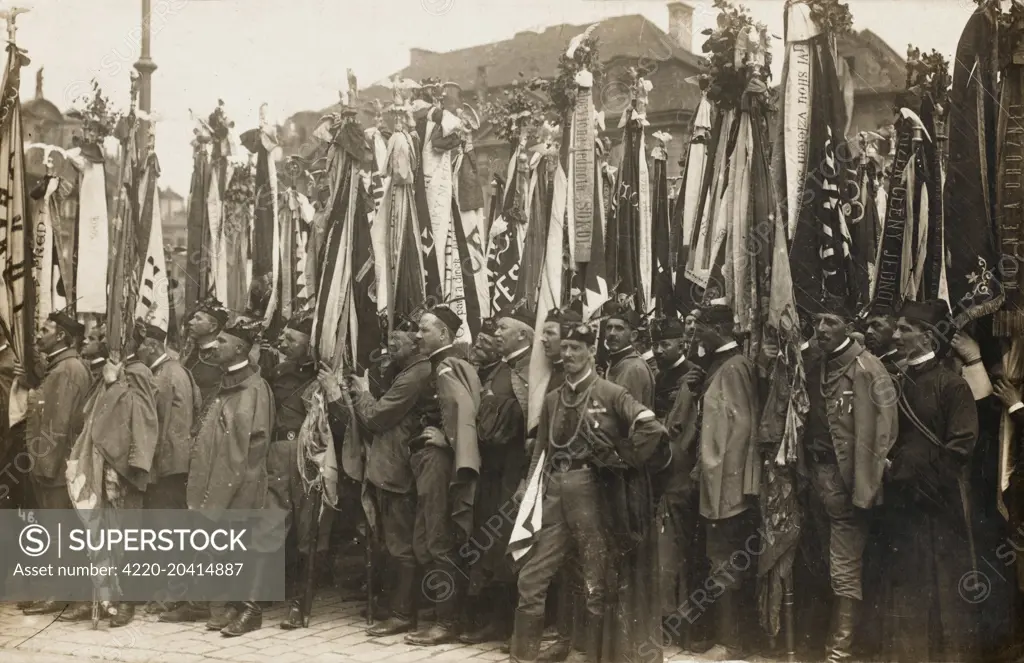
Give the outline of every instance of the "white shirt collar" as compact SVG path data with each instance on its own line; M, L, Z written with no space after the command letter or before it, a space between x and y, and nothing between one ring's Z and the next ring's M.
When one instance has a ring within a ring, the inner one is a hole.
M880 358L885 358L893 355L897 353L898 352L898 348L893 348L893 349L883 354Z
M848 337L830 354L837 355L846 349L851 343L851 339Z
M935 356L934 350L915 358L911 358L907 360L907 365L912 366L917 366L926 362L934 358Z
M429 355L428 359L433 357L438 354L444 351L453 347L453 344L448 344L436 350Z
M55 357L61 353L66 351L71 348L65 347L61 348L46 355L47 359L51 359Z
M7 349L9 347L9 343L2 343L4 344L0 345L0 352Z
M239 371L248 366L250 362L247 358L246 360L240 362L234 365L228 367L227 372L231 373Z
M89 362L91 366L95 366L106 362L108 360L104 357L98 357L93 359Z
M152 371L154 369L168 359L167 353L165 352L153 362L150 367Z
M800 347L800 351L803 352L810 348L810 344L810 340L803 342Z
M136 355L133 353L132 353L124 359L125 364L126 363L134 359Z
M213 340L208 343L204 344L202 344L198 347L201 349L210 349L216 346L216 340Z
M592 372L592 369L588 369L586 373L580 379L576 381L572 381L566 380L566 384L568 384L571 389L575 391L577 387L589 378Z
M670 368L676 368L683 364L686 360L686 355L682 355Z
M730 350L738 347L738 343L734 340L727 343L723 345L716 349L715 354L719 354Z
M530 350L530 346L526 346L513 352L504 358L505 363L510 363L516 360Z

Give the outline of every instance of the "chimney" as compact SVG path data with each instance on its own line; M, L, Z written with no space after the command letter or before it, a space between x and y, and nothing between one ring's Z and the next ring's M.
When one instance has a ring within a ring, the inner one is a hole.
M477 68L475 85L476 97L477 105L485 103L487 92L487 65L479 65Z
M693 52L692 44L693 34L693 8L682 2L671 2L667 5L669 13L669 33L677 45L688 52Z
M435 53L432 51L426 49L416 48L410 48L410 67L424 66Z

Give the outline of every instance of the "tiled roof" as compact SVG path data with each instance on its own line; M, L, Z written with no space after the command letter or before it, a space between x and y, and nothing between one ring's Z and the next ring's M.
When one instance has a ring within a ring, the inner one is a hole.
M457 83L465 90L470 91L476 86L478 66L485 66L488 88L505 87L515 82L520 72L529 77L552 78L556 76L559 58L573 37L583 32L589 26L563 24L550 27L541 32L521 32L506 40L443 53L438 53L417 49L412 63L396 74L417 80L432 76ZM665 60L678 59L695 68L699 66L699 57L678 46L671 37L656 25L641 15L628 15L602 20L594 32L599 44L602 60L606 62L618 58ZM390 91L380 86L372 86L361 92L363 98L390 98Z

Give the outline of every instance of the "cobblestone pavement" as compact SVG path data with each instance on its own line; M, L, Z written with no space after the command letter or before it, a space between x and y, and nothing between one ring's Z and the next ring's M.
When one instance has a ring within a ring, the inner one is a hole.
M284 603L264 613L263 628L239 638L227 638L205 629L205 624L165 624L140 609L133 624L113 630L101 621L100 630L92 631L90 623L68 623L55 620L55 615L25 617L13 603L0 603L0 661L6 660L5 653L13 651L18 654L16 661L56 662L64 657L138 663L185 663L228 660L238 662L292 663L372 662L401 663L462 661L485 662L508 661L508 655L499 652L499 642L476 646L456 644L427 648L404 644L402 635L383 638L372 638L365 634L365 619L359 615L364 603L344 602L334 594L316 598L310 628L287 631L277 627L285 615ZM666 661L700 660L684 658L674 649L666 651Z

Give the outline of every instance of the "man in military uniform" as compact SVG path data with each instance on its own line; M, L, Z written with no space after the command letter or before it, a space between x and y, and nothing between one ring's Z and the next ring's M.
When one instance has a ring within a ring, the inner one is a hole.
M290 603L288 615L280 626L287 629L301 628L303 624L302 604L298 588L303 586L306 576L305 571L311 555L317 555L316 568L323 569L328 567L328 546L330 538L330 509L326 510L321 520L317 548L314 552L312 538L315 502L305 491L297 460L298 454L298 435L307 414L306 392L316 379L317 370L310 354L311 317L293 318L281 332L278 344L281 361L269 371L268 381L273 391L276 410L275 427L267 458L268 486L268 502L286 513L286 527L295 535L297 550L287 550L293 598Z
M862 597L863 557L870 527L869 510L880 503L884 459L895 439L897 423L893 386L886 367L850 335L848 322L838 314L826 313L817 316L815 335L820 353L816 361L806 364L807 388L810 408L804 433L804 450L811 483L812 518L827 557L832 591L834 596L832 625L826 654L830 662L850 657L857 614ZM877 342L878 336L869 328L867 336Z
M207 512L207 516L216 520L229 510L263 509L267 502L266 477L267 456L274 430L274 400L272 390L249 360L249 352L257 341L261 330L258 324L239 321L221 330L207 358L223 374L218 391L205 408L196 437L187 484L187 501L190 509ZM254 599L240 604L230 603L222 615L215 616L206 623L209 630L220 630L225 636L237 636L258 629L262 623L262 609ZM209 607L193 604L188 621L196 621L209 615Z
M481 621L479 627L459 638L468 645L495 640L505 640L510 633L515 606L515 575L505 557L512 521L507 512L529 465L525 451L526 383L534 331L526 321L531 316L527 313L514 318L506 317L486 322L477 337L474 350L482 365L478 368L482 389L477 425L481 459L481 468L475 507L475 534L458 553L469 560L471 581L481 609L474 612Z
M665 430L650 411L619 386L597 376L594 370L594 332L589 326L580 324L563 328L561 350L566 372L566 383L545 397L531 464L529 488L521 508L528 514L541 508L541 527L526 541L531 549L518 578L519 600L511 649L512 661L536 661L543 627L546 595L551 582L562 567L574 543L581 557L586 591L587 623L586 647L589 660L601 661L606 593L615 589L605 587L611 532L607 530L604 518L619 515L606 511L612 505L604 501L599 474L605 468L646 468L664 470L671 455L664 441ZM514 539L509 549L522 554L524 541ZM660 622L652 635L660 646ZM616 625L614 631L633 630L629 625ZM624 568L622 578L633 577Z
M90 373L93 383L96 384L101 380L102 370L110 356L106 341L106 323L98 323L91 328L86 335L80 355Z
M610 356L605 378L625 388L633 397L646 407L653 407L654 387L654 376L646 361L640 356L634 345L638 337L638 330L641 321L639 315L628 307L612 302L605 306L603 312L605 316L603 325L605 344Z
M345 392L336 375L323 369L317 377L324 387L330 413L340 421L349 422L349 403L360 424L373 436L366 457L366 480L372 486L384 542L388 555L388 589L390 617L368 629L368 634L377 637L408 632L416 627L417 561L413 545L414 531L417 515L416 482L411 463L410 443L423 430L420 422L421 404L432 400L430 389L431 364L417 349L415 333L402 327L388 336L388 356L399 371L385 393L377 400L367 387L356 382L350 383Z
M564 370L560 352L562 313L558 308L549 312L541 332L541 342L545 356L551 367L551 373L547 389L548 393L560 387L564 379Z
M186 347L182 353L182 364L192 375L201 392L203 403L207 403L219 387L223 369L212 356L216 354L218 335L228 322L229 313L217 300L211 299L201 303L186 324L188 335Z
M201 406L201 395L190 373L175 359L169 356L166 350L166 332L158 326L140 321L136 329L141 332L137 355L152 371L155 390L155 402L160 431L150 477L151 481L146 491L144 502L146 509L187 509L186 487L191 449L191 431Z
M673 457L662 505L676 554L675 558L661 559L665 579L664 614L670 618L679 612L681 600L690 595L690 586L698 586L706 575L702 534L699 527L699 490L691 475L697 460L696 425L698 397L692 390L698 388L703 378L703 372L687 358L687 339L693 340L694 316L689 316L689 324L674 318L653 320L651 329L654 353L660 368L655 380L654 412L667 429ZM684 647L691 651L704 651L702 632L703 621L692 624L680 624L673 620L666 622L666 630L674 636L682 638ZM680 626L689 626L683 633Z
M84 423L82 412L91 382L89 375L73 345L75 338L82 335L84 328L78 321L62 312L50 313L37 340L38 349L45 355L47 366L41 386L30 393L26 430L27 450L35 458L29 472L36 504L41 509L72 509L66 478L67 459ZM43 600L25 608L25 615L47 614L60 611L65 605L52 600Z
M885 570L887 630L885 660L936 661L972 660L978 646L975 605L964 599L962 579L976 572L968 505L967 471L978 435L977 409L969 385L961 376L944 366L942 360L949 351L955 329L947 304L941 300L906 303L901 311L895 337L907 362L906 374L898 391L899 435L889 454L891 463L887 476L884 510L889 547Z
M456 639L459 601L464 590L462 579L465 575L457 559L457 551L472 533L473 503L480 466L480 458L476 432L476 422L481 389L477 373L467 361L457 358L453 348L454 337L462 323L460 317L448 307L439 306L420 316L417 341L420 352L427 356L431 369L427 394L434 398L422 405L420 411L420 436L412 441L411 463L416 482L417 508L413 542L416 558L424 570L423 587L436 590L436 624L405 636L409 644L429 646L447 643Z
M716 587L722 592L715 597L714 607L716 619L715 645L704 656L710 660L735 660L742 657L740 590L750 573L749 569L737 569L730 561L736 551L748 548L750 537L756 536L761 464L755 439L759 414L756 369L752 361L743 355L733 334L734 322L732 309L724 305L711 305L700 310L696 319L697 337L709 360L708 370L700 390L697 465L700 495L700 513L706 524L706 555Z

